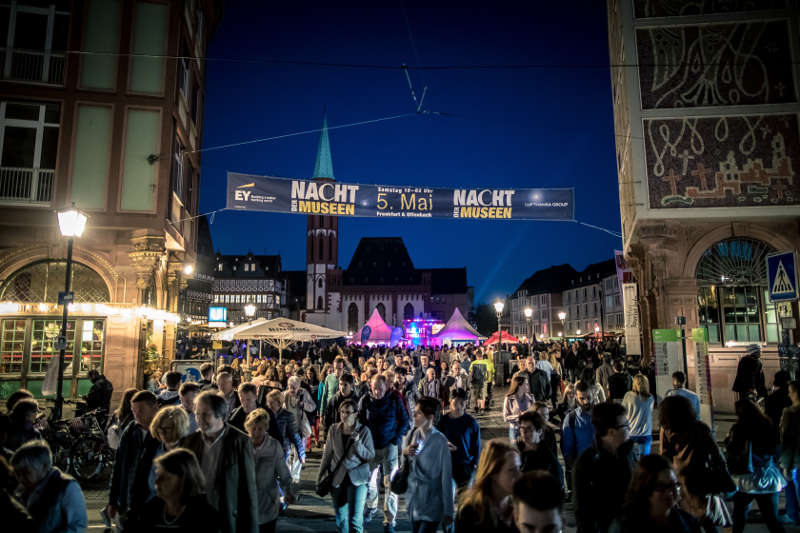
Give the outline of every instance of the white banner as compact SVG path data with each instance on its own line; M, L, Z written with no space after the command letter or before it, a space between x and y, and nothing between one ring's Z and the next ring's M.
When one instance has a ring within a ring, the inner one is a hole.
M637 285L634 283L624 283L621 285L624 310L624 329L627 355L642 355L641 342L641 324L639 312L638 295Z

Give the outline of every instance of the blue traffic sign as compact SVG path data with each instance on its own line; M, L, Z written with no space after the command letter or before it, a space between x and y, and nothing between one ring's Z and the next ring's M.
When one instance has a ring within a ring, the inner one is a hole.
M772 302L789 301L793 301L798 299L797 254L793 251L769 254L766 259L767 263L768 285L769 297Z

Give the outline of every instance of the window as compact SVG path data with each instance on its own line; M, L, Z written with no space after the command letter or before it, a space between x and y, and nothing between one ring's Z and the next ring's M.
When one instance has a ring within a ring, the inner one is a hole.
M26 325L26 321L18 319L6 319L2 321L2 337L0 345L0 373L4 374L13 373L18 373L22 372Z
M358 328L359 324L358 315L358 308L355 303L351 303L348 307L347 315L348 317L348 330L355 332Z
M14 2L10 5L0 6L0 44L3 48L2 59L3 79L15 80L58 85L63 85L65 64L69 23L69 2L62 1L54 2L55 8L20 5Z
M44 320L33 320L33 327L31 345L31 354L29 368L31 373L45 373L53 356L59 356L59 351L55 349L55 343L60 333L61 321L57 319L48 319ZM72 361L72 356L74 352L75 330L75 320L68 320L67 325L67 348L65 351L65 363L68 364Z
M104 320L83 320L81 331L81 356L80 371L83 373L93 369L98 371L102 370L102 360L104 349Z
M30 264L11 274L0 289L0 300L5 301L36 303L42 302L57 303L59 291L63 291L64 285L66 262L54 260ZM110 294L104 280L92 269L82 264L73 262L72 279L72 288L75 298L75 303L100 302L110 302Z
M412 304L411 303L407 303L404 307L404 319L408 320L409 319L413 319L414 317L414 308Z
M174 140L173 151L172 174L173 190L181 201L184 201L184 179L185 175L184 168L185 150L176 133Z
M323 309L323 300L322 296L319 296L317 299L317 309L319 310Z
M55 103L21 102L1 101L0 106L0 139L2 139L2 154L0 154L0 200L30 203L49 203L51 199L58 144L60 115L60 105Z
M187 60L188 53L184 50L182 54L184 56L179 61L179 75L178 79L180 92L187 103L190 101L190 91L191 75L189 67L188 58Z
M223 269L223 263L218 263L218 271L220 271L220 273Z
M107 90L115 89L118 58L116 54L119 50L120 40L121 6L121 0L87 0L86 7L87 16L83 47L84 51L104 52L100 54L87 54L81 56L81 73L80 84L82 88L91 88Z
M323 282L321 278L319 280L318 278L318 283L317 285L319 289L320 287L320 290L323 286Z
M134 22L131 51L135 56L131 58L130 81L130 89L135 92L153 94L162 94L164 90L164 55L167 51L167 43L169 12L169 5L164 4L139 1L135 3Z

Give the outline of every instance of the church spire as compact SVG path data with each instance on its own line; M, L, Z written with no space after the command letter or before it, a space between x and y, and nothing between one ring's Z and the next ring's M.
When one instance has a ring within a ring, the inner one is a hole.
M325 111L323 119L323 127L320 137L314 171L312 178L335 178L333 170L331 152L328 132L327 119L327 114Z

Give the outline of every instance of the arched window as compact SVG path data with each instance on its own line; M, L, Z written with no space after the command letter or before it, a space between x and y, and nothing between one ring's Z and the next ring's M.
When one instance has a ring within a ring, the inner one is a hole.
M404 307L404 319L413 319L414 317L414 308L412 304L411 303L407 303Z
M0 289L0 300L7 301L37 303L41 302L50 303L58 303L58 293L64 290L66 261L46 260L30 264L13 273L5 282ZM74 302L79 303L110 302L110 292L104 280L92 269L82 264L73 262L72 271L71 289L74 294Z
M317 309L319 310L323 309L323 298L322 296L318 296L317 301Z
M383 303L379 303L376 307L380 315L385 322L386 319L386 314L385 307Z
M358 328L359 323L358 318L358 308L355 303L351 303L348 307L347 315L348 317L348 330L355 332Z
M318 281L318 288L322 289L321 288L323 287L323 283L322 278L319 278Z
M776 309L774 304L770 303L767 293L766 255L774 251L772 247L761 241L749 238L731 238L716 243L704 252L697 265L695 276L698 287L698 315L701 326L706 327L709 343L779 341Z

